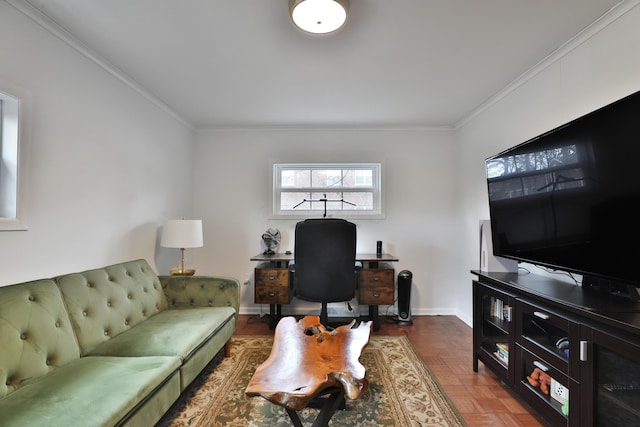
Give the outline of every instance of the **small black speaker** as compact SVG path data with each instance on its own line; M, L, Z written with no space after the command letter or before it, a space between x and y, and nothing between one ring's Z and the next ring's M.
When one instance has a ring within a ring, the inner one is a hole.
M401 325L412 325L413 323L411 319L410 306L410 300L412 280L412 274L409 270L404 270L399 273L397 282L398 292L398 323Z

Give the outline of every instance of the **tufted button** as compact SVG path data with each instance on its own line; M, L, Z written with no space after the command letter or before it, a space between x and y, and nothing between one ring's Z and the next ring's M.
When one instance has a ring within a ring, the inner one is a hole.
M61 326L61 323L58 321L55 322L55 327L58 328L62 327Z
M107 304L108 307L111 307L112 305L111 301L108 301Z
M127 270L125 273L127 276L131 277L132 276L131 272Z
M83 311L82 314L82 315L86 317L87 315L87 311Z
M105 330L104 333L105 336L109 336L109 334L108 330Z
M22 333L20 336L21 341L22 340L26 340L27 336L26 333Z
M51 363L50 359L48 359L45 361L46 365L51 365Z
M127 327L130 323L128 319L127 320L126 319L124 323Z
M128 293L127 298L131 300L132 298L133 300L133 297L130 293L129 295Z
M12 380L11 378L7 378L6 383L4 383L8 386L10 386L12 384Z
M91 288L93 285L91 282L88 282L87 285L87 287Z
M146 312L144 309L141 314L142 314L143 317L146 317Z
M35 296L33 295L29 295L28 297L29 301L35 301Z

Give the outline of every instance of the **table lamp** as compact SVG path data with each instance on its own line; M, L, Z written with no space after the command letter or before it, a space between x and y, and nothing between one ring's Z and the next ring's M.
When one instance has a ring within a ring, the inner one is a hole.
M189 276L195 274L195 269L185 269L185 248L203 247L203 243L202 220L188 220L182 219L180 220L168 220L163 230L160 246L171 248L180 248L181 252L180 264L177 268L170 270L170 275L184 275Z

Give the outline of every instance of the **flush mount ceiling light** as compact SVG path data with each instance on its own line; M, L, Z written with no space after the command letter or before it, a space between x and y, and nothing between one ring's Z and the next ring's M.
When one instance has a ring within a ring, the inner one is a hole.
M291 18L295 25L304 31L312 33L320 34L332 32L342 27L346 20L349 6L349 0L289 0L289 9Z

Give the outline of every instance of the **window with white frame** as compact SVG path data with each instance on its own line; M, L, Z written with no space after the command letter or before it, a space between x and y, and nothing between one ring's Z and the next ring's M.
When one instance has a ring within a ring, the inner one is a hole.
M381 163L314 163L312 164L273 164L273 214L275 218L337 216L349 218L381 218L383 214L382 206L381 171Z
M19 153L24 151L25 139L24 134L25 127L22 115L25 98L18 98L3 91L4 82L0 81L0 230L26 230L26 223L24 209L24 182L25 172L24 167L19 163L24 163Z

